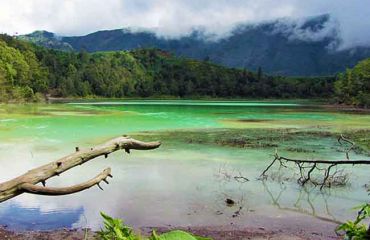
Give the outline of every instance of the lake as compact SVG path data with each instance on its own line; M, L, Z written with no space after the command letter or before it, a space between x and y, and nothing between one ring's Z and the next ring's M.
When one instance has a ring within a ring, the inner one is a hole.
M361 142L367 144L370 127L370 114L362 112L337 110L305 101L300 102L288 101L226 101L134 100L116 101L79 102L51 104L0 105L0 182L6 181L36 167L73 152L77 145L81 148L94 146L124 133L143 141L159 140L163 143L160 148L150 151L115 152L106 159L98 158L47 181L47 186L66 186L76 184L91 178L108 166L112 167L113 178L108 185L102 183L103 191L96 187L72 195L53 197L24 194L0 204L0 225L7 225L10 229L29 230L40 230L67 227L90 227L97 230L101 225L99 210L123 219L128 224L136 227L151 226L197 226L240 225L261 226L267 222L274 222L279 219L322 219L319 221L338 222L353 218L354 213L350 208L368 201L369 197L364 185L369 183L369 166L346 167L344 171L350 176L348 185L321 191L310 186L301 188L292 177L263 181L257 179L272 159L276 148L281 155L294 158L339 160L344 159L344 153L336 138L342 133L352 135L357 132L362 133ZM351 155L351 159L369 159L369 152L358 150ZM226 197L232 199L237 203L231 207L225 204ZM243 176L244 181L236 181L233 176ZM295 173L294 166L286 174Z

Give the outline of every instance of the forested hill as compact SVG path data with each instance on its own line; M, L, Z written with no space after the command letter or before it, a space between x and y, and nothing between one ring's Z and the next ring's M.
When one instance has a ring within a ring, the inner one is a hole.
M304 19L295 20L289 19L278 20L255 25L242 25L235 27L231 34L215 41L209 38L204 32L196 31L189 35L177 38L166 38L160 37L151 32L139 32L122 29L101 31L82 36L70 37L56 36L51 32L39 31L19 37L46 47L65 50L74 50L79 51L83 49L89 52L125 50L131 50L139 48L157 48L174 53L176 55L201 60L207 60L224 66L244 68L256 71L260 66L267 74L291 76L314 76L335 74L355 65L360 60L370 57L370 48L362 47L355 47L343 50L339 48L341 40L339 31L328 14Z
M233 97L248 98L304 98L333 96L334 77L308 78L273 77L264 74L261 69L255 73L244 69L227 68L204 61L199 61L176 57L166 52L155 49L139 49L132 51L102 52L96 53L58 51L37 46L6 35L0 35L0 101L28 101L42 99L45 94L57 97L84 97L88 96L111 97L144 97L163 96L186 97L222 97L229 98Z
M335 83L335 91L337 98L339 102L351 105L360 106L370 108L370 58L360 62L352 69L347 69L346 72L339 74L338 79Z

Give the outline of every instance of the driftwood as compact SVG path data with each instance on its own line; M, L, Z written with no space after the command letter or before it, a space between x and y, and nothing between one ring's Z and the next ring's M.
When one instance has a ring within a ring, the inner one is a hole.
M105 143L89 149L81 150L76 146L76 152L60 159L31 170L24 174L6 182L0 184L0 203L23 193L30 193L42 195L63 195L75 193L89 188L95 185L102 189L99 184L102 181L108 183L107 178L112 177L110 168L107 168L98 175L90 180L86 182L72 186L58 188L45 186L46 180L52 177L56 176L72 168L85 163L99 156L105 156L106 159L110 153L123 149L129 154L131 149L136 150L148 150L158 148L161 143L159 142L143 142L124 136L115 138ZM41 182L43 186L35 185Z
M320 191L324 187L329 187L333 184L343 185L346 180L346 176L342 174L344 170L340 170L334 169L338 166L343 165L370 165L370 160L350 160L349 153L354 149L355 143L346 138L342 134L338 139L339 144L343 146L343 142L350 145L344 150L346 159L333 161L327 160L314 160L292 159L280 156L276 150L274 157L272 161L262 173L260 176L260 179L265 179L268 177L267 173L272 166L277 162L279 163L279 167L287 167L286 164L291 163L295 164L299 169L300 176L297 181L302 187L309 182L316 186L320 186ZM314 172L323 172L323 178L320 182L312 178Z

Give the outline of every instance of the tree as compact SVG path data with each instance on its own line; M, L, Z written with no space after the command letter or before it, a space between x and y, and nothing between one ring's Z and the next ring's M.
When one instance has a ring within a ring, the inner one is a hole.
M263 75L262 68L260 67L258 67L257 74L257 80L260 81L261 80Z
M355 67L351 69L347 69L345 73L339 74L335 83L335 93L340 103L344 103L358 106L369 107L370 105L370 59L366 59L358 63Z

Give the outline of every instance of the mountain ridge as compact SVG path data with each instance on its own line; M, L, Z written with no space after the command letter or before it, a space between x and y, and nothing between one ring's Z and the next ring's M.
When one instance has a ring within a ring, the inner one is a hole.
M157 48L174 53L177 56L209 61L229 67L245 68L255 70L262 68L264 72L275 75L306 76L332 75L354 66L357 62L370 56L370 47L356 47L345 49L339 49L341 40L334 20L326 14L299 21L287 20L279 20L253 25L237 25L228 36L215 40L209 40L202 31L194 31L188 35L177 38L166 38L158 36L153 32L147 31L132 31L128 29L102 30L82 36L74 36L68 37L58 36L52 33L39 31L31 34L19 36L21 38L49 48L71 51L72 50L78 51L85 50L89 52L125 50L131 50L139 48Z

